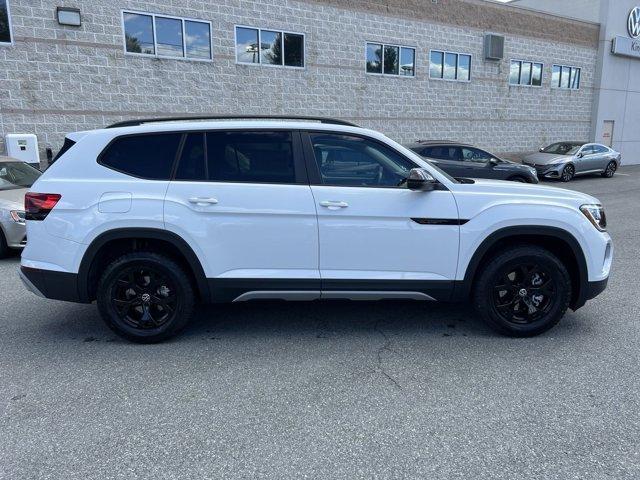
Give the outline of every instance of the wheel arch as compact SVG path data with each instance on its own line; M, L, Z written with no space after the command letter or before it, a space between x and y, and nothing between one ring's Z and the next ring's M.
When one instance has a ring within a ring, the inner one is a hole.
M120 228L103 233L94 239L84 253L78 272L78 293L82 302L89 302L95 299L95 290L99 273L99 267L120 254L128 252L152 249L161 249L160 253L168 255L182 264L194 281L200 299L205 302L210 302L210 295L205 273L201 263L196 254L186 241L176 234L165 230L150 228Z
M454 300L463 300L469 298L476 278L484 266L497 251L506 246L521 244L528 244L542 247L554 253L567 267L572 278L572 298L570 306L574 310L578 309L586 302L588 279L588 269L584 252L578 240L569 232L558 227L542 226L514 226L500 229L494 232L484 239L473 255L466 268L463 280L456 282L454 293Z

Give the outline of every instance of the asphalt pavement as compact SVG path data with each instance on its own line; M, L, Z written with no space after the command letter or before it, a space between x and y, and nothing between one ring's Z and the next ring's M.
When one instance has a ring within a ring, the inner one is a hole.
M340 478L503 479L640 479L640 167L626 167L611 180L594 177L576 179L567 187L595 195L605 204L616 252L609 290L577 312L570 312L551 332L530 340L499 337L480 323L473 309L463 306L401 302L255 303L202 308L191 327L179 338L159 345L135 345L119 339L104 326L94 305L77 305L39 299L25 290L17 277L18 256L0 261L0 479Z

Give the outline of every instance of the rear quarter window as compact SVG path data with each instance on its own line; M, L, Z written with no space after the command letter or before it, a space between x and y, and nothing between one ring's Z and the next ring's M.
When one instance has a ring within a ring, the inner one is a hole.
M103 152L98 160L100 164L111 169L139 178L157 180L169 180L182 135L181 133L167 133L165 134L148 134L119 137L112 141Z

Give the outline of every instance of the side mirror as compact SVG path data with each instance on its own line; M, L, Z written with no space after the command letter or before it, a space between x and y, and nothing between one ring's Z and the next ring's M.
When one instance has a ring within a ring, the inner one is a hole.
M494 167L498 165L499 165L500 161L495 158L491 158L488 163L488 165Z
M584 153L582 152L580 152L576 154L577 158L581 158L584 157Z
M544 149L544 147L540 147L539 150L539 152L542 152Z
M415 168L410 170L407 179L407 189L414 191L422 191L422 192L435 190L437 182L425 169L421 168Z

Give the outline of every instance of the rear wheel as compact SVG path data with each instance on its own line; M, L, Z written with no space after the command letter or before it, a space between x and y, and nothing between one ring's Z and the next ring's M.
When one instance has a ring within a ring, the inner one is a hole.
M132 341L142 343L155 343L166 339L179 333L187 324L192 317L195 304L195 296L191 282L184 269L168 257L148 252L135 252L120 257L107 266L98 286L97 299L98 308L107 326L119 335Z
M491 258L478 277L473 296L474 305L486 323L495 330L509 336L525 337L534 336L544 332L555 326L564 315L569 305L571 296L571 280L567 269L557 257L545 249L534 246L521 246L511 248Z
M0 258L4 258L8 255L9 251L4 234L0 228Z
M604 171L601 175L605 178L612 178L614 175L617 169L617 164L615 161L611 161L607 166Z
M572 180L574 178L575 174L575 169L573 165L566 165L562 171L561 176L561 180L564 182L568 182Z

